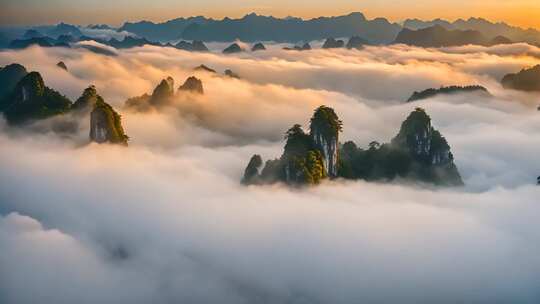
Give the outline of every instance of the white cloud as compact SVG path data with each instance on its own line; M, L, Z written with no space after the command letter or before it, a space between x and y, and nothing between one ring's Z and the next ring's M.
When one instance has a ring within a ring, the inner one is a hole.
M534 56L519 56L531 49L429 50L400 46L369 47L360 52L347 50L299 52L285 52L273 45L268 52L227 56L184 52L169 48L147 47L118 51L118 56L102 56L80 49L30 49L0 52L0 65L16 61L42 73L47 84L75 99L90 83L120 111L131 142L129 148L94 144L82 145L88 133L84 122L74 142L47 132L14 131L2 124L0 128L0 283L0 302L15 303L264 303L457 303L536 303L540 300L537 283L540 278L538 207L539 188L533 184L540 172L535 152L540 150L540 117L535 108L537 95L502 90L497 82L498 73L534 63ZM447 138L467 186L459 189L429 189L408 185L337 181L306 189L287 189L279 186L243 187L238 183L251 154L260 153L266 159L281 155L283 132L294 122L306 124L314 108L322 103L334 107L345 125L341 140L353 140L365 147L371 140L388 141L397 133L401 122L414 107L423 106L432 117L434 126ZM174 76L177 86L193 73L204 80L204 97L179 97L172 107L146 113L136 113L120 108L126 98L151 92L163 77ZM412 104L401 103L412 91L442 84L463 84L468 82L486 84L495 97L485 99L473 94L442 96ZM202 63L220 71L230 68L242 76L241 81L190 70ZM60 59L68 65L69 73L54 67ZM49 121L33 127L48 130ZM492 73L498 64L504 68Z

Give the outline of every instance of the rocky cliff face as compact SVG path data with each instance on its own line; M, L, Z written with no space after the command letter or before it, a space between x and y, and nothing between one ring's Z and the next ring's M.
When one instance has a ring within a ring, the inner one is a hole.
M404 121L398 134L391 142L396 146L408 150L415 159L420 160L427 160L428 162L431 155L431 147L432 133L433 129L431 125L431 120L424 111L418 108L410 114L408 118Z
M90 140L99 143L112 143L116 144L127 145L128 137L124 132L121 122L121 117L117 112L98 95L97 101L90 115Z
M257 184L260 183L260 169L263 163L260 155L254 154L256 155L253 155L248 164L245 170L241 183L247 185Z
M174 80L172 77L168 77L162 81L154 90L149 101L149 103L155 106L160 106L168 103L174 95Z
M178 89L179 92L183 91L185 92L189 92L197 94L204 94L204 90L203 85L201 80L193 76L189 76L186 80L183 85L181 85Z
M170 77L162 80L158 86L153 91L152 95L144 94L140 96L130 98L125 102L125 106L131 110L141 111L145 111L149 110L153 108L157 108L171 103L172 98L175 96L174 91L174 79Z
M58 114L67 112L71 106L71 101L64 96L53 90L45 86L44 82L41 76L38 72L31 72L22 78L8 97L3 105L3 110L5 118L11 123L21 123L30 120L45 118Z
M418 171L412 173L418 175L418 178L438 184L459 185L463 184L461 177L453 161L454 157L450 150L449 144L439 131L435 130L431 124L431 119L423 109L417 107L407 118L402 124L401 128L398 134L392 141L392 146L400 150L406 151L413 160L413 165L417 164Z
M315 110L315 112L311 120L310 127L310 135L316 149L321 153L326 171L330 177L337 177L338 171L338 155L339 133L342 128L342 124L333 109L325 106L321 106Z
M246 169L243 181L245 184L283 182L290 185L312 185L317 184L327 177L337 177L338 171L338 134L341 130L341 122L337 117L333 109L325 106L321 106L315 110L310 126L310 134L305 133L301 126L297 124L292 127L287 131L285 136L286 142L283 153L279 159L275 160L267 161L260 175L258 168L262 165L262 160L254 156L250 161Z
M26 76L28 73L25 67L19 64L10 64L0 69L0 111L2 107L2 99L11 93L16 86L22 78Z

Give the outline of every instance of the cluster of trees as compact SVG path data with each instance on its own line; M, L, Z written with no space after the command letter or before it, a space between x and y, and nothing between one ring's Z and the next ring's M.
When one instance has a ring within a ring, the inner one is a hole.
M442 87L438 89L430 88L419 92L415 91L409 98L406 102L411 102L431 98L440 94L450 94L465 93L469 93L478 92L483 94L490 95L489 91L485 87L478 85L471 85L469 86L450 86Z

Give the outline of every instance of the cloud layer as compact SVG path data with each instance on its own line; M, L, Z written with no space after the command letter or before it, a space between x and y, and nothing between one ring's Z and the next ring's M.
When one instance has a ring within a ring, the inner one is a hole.
M15 61L42 73L47 84L74 99L90 84L95 84L100 94L120 111L131 143L129 148L84 143L88 131L83 123L75 140L47 132L0 127L0 266L0 302L15 303L179 303L537 303L540 299L537 283L540 277L538 206L539 188L533 184L540 173L536 156L540 148L540 117L536 110L538 95L503 90L498 84L500 76L540 62L537 48L525 45L485 48L420 49L402 46L369 47L361 51L337 50L333 51L287 52L272 44L267 52L226 56L215 53L195 54L168 48L148 47L117 51L117 56L98 55L84 49L33 49L0 52L0 66ZM373 140L388 141L396 134L403 119L416 105L426 108L436 126L448 140L467 186L459 189L433 189L409 185L335 181L311 189L293 190L279 186L243 187L238 184L244 168L253 152L268 158L281 154L283 132L293 123L306 123L316 105L333 106L345 125L341 140L353 140L363 147ZM127 98L148 93L166 76L174 77L178 85L192 73L204 80L205 96L179 96L170 107L146 113L131 112L121 106ZM439 97L412 104L402 103L413 91L443 85L484 84L495 96L487 98L469 94ZM221 72L228 67L241 76L240 80L191 70L203 63ZM54 66L60 59L68 65L68 73Z

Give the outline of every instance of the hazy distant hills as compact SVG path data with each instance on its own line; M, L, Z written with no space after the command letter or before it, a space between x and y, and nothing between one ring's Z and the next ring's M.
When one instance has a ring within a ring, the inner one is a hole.
M487 46L501 44L508 44L513 42L508 38L500 35L493 38L489 38L481 32L476 30L449 30L440 25L435 25L430 27L414 30L405 27L398 35L394 43L400 43L423 47L445 47L466 45L470 44L477 45L483 45Z
M60 45L65 46L78 40L94 40L118 48L140 46L146 44L163 45L171 42L175 44L180 40L207 42L228 42L238 40L249 42L270 41L299 44L317 40L324 40L328 38L347 38L354 37L358 45L347 47L354 48L368 44L384 44L399 43L427 47L452 46L470 44L491 45L518 42L525 42L535 45L540 45L540 31L533 29L524 29L503 23L493 23L484 19L473 18L451 22L440 19L425 21L414 19L407 19L403 24L393 23L384 18L368 19L361 13L356 12L347 15L330 17L322 17L306 20L292 17L280 18L250 14L238 19L225 18L221 20L212 19L201 16L175 19L160 23L147 21L127 22L118 29L107 25L97 25L81 26L62 23L54 25L12 28L0 28L0 47L23 47L34 44ZM127 36L132 37L126 41L120 41Z
M533 44L540 44L540 31L533 29L525 29L509 25L503 22L494 23L481 18L470 18L466 20L460 19L453 22L440 19L436 19L431 21L424 21L416 19L408 19L403 23L403 27L413 30L423 29L437 25L441 26L448 30L471 30L480 32L487 39L492 40L499 36L505 37L514 42L525 42Z
M154 23L146 21L125 24L119 29L133 33L144 38L165 41L179 39L210 41L231 41L238 39L248 42L261 41L292 42L320 40L330 37L345 37L358 36L376 44L392 42L400 31L402 27L396 23L391 23L383 18L368 20L362 13L352 13L348 15L333 17L323 17L307 20L303 20L299 18L279 18L250 14L238 19L225 18L221 20L215 20L202 17L181 18L161 23Z

